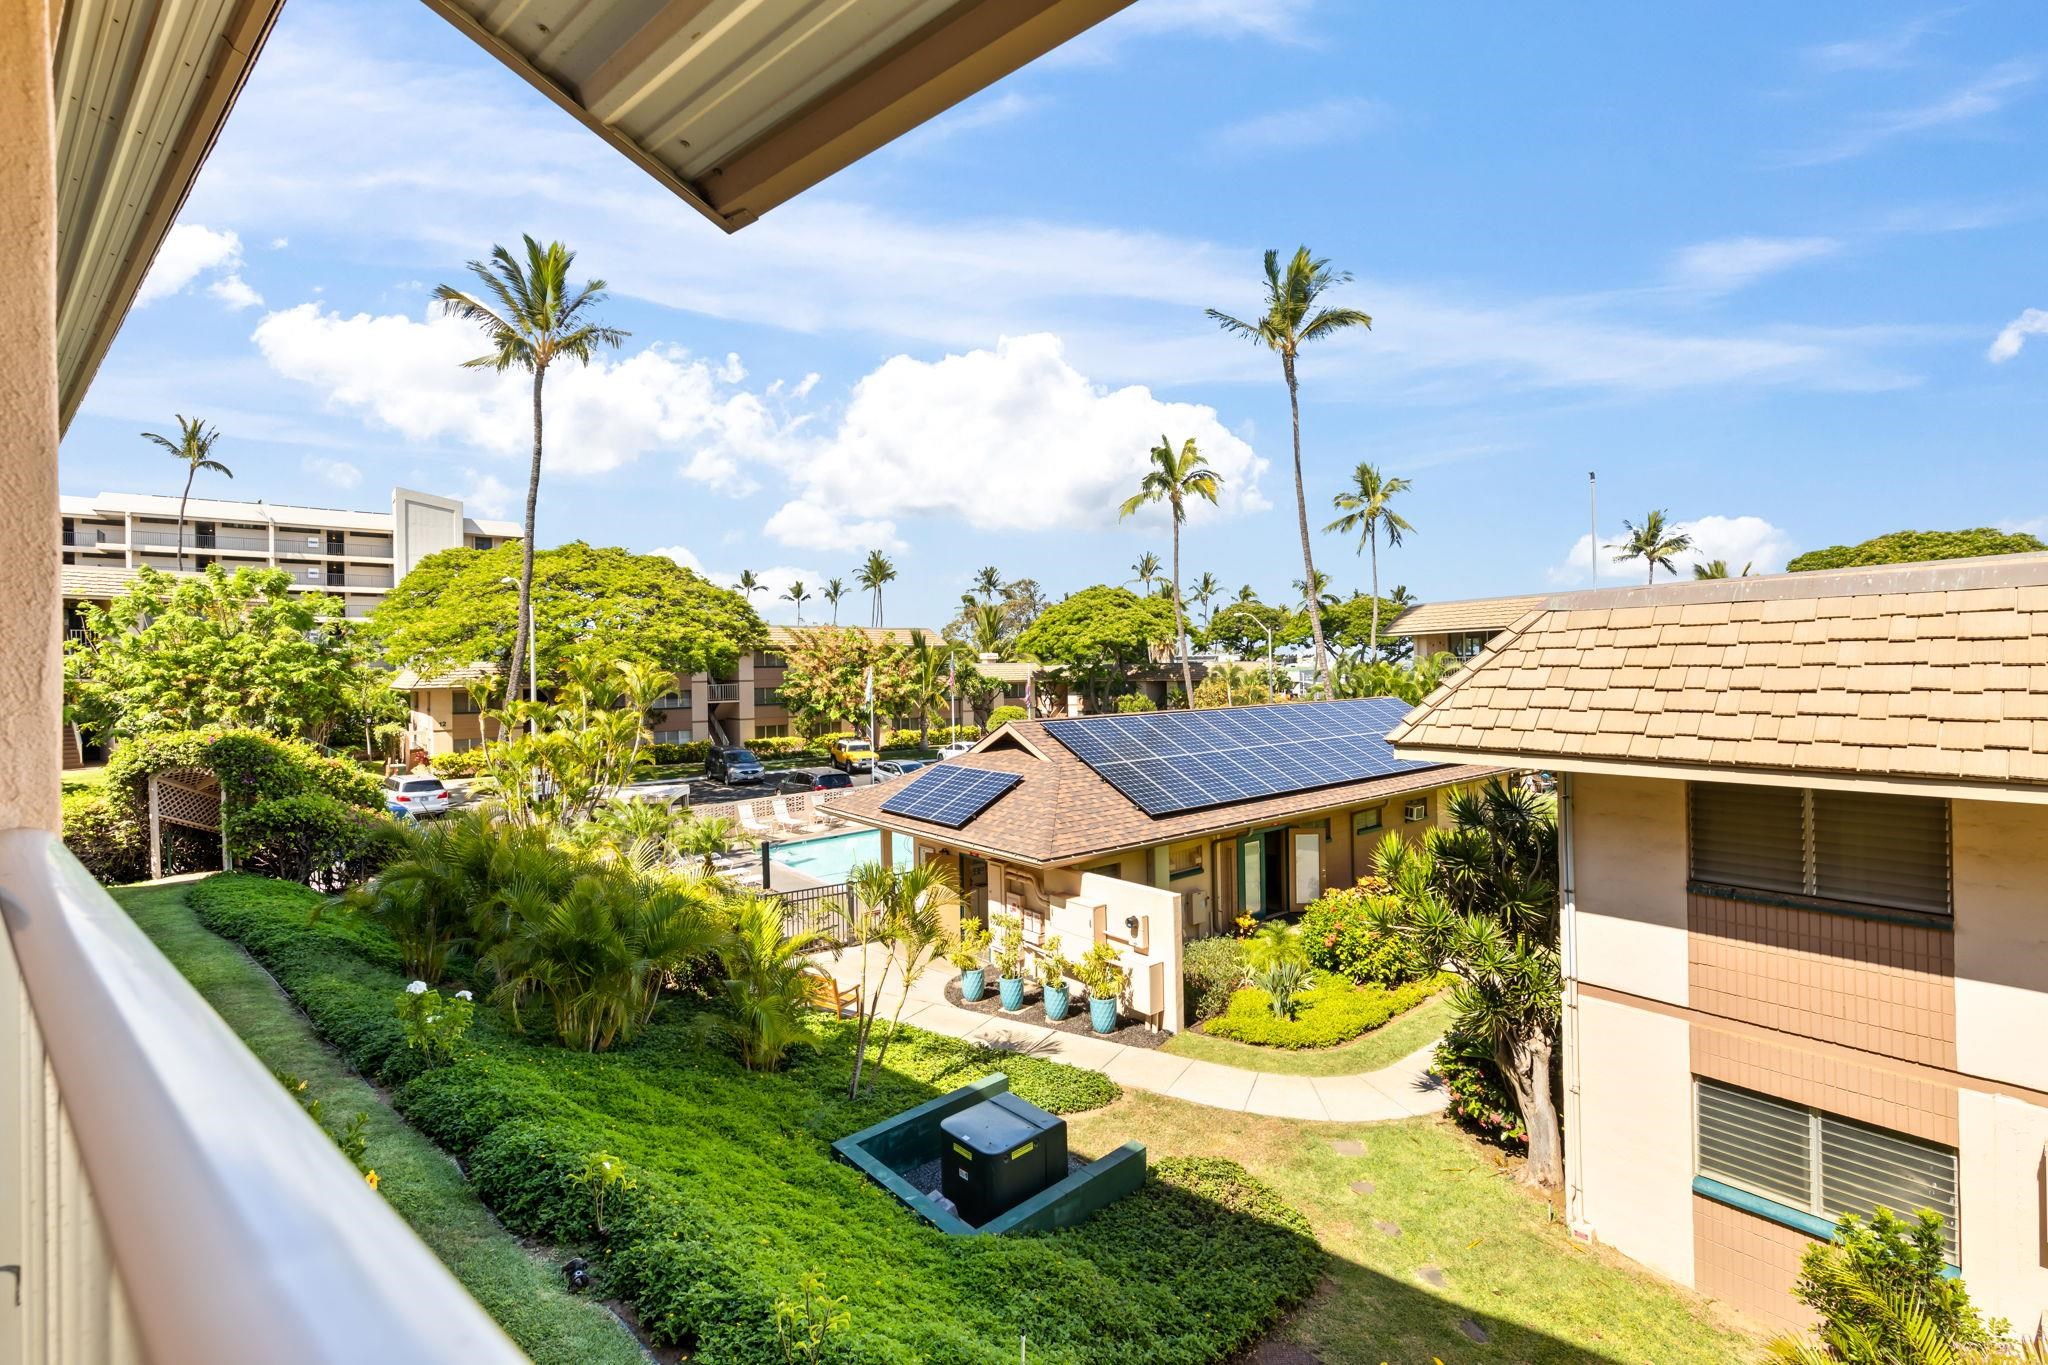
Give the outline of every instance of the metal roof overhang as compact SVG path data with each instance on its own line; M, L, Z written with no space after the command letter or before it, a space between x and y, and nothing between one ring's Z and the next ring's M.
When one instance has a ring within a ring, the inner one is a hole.
M1127 6L1132 0L424 0L437 12L728 233L736 229Z

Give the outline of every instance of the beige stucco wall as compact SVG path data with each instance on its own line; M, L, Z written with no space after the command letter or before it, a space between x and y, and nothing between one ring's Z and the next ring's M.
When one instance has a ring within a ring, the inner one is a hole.
M1958 800L1952 807L1953 848L1956 919L1954 936L1956 1065L1964 1073L2048 1092L2048 917L2048 807Z
M1577 1228L1685 1284L1693 1283L1691 1105L1688 1026L1684 1021L1613 1002L1581 997L1574 1024L1576 1056L1566 1067L1566 1087L1578 1081L1577 1122L1567 1133L1567 1185L1573 1196L1572 1218Z
M1578 979L1683 1006L1688 998L1686 786L1682 781L1574 774L1569 777Z
M0 533L17 565L0 611L0 828L57 828L58 819L61 694L58 494L57 489L58 403L55 355L55 196L50 42L53 9L38 0L0 2L0 240L7 241L13 266L0 273L0 312L9 322L0 332L0 426L9 434L0 454Z
M2022 1335L2031 1336L2048 1308L2048 1170L2044 1170L2044 1152L2048 1152L2048 1110L2016 1098L1964 1090L1959 1097L1961 1177L1960 1208L1962 1265L1972 1298L1986 1314L2007 1317Z

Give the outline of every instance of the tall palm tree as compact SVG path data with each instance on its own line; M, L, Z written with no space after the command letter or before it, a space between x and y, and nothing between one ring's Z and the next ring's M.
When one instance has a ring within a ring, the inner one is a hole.
M822 593L824 600L828 602L832 609L832 624L837 627L838 621L839 604L848 591L842 579L833 576L828 582Z
M976 607L970 618L972 641L979 655L1001 655L1005 648L1007 622L1002 608L990 603Z
M218 429L208 428L200 418L187 419L181 414L176 414L181 434L175 441L157 433L144 432L142 437L158 445L184 462L188 470L180 501L177 531L176 568L183 571L183 538L186 521L186 507L192 483L197 471L219 472L232 479L232 471L222 463L211 458L212 449L219 436Z
M1237 603L1246 604L1257 603L1259 599L1256 591L1250 584L1243 584L1240 588L1235 599Z
M1731 577L1729 566L1725 559L1715 559L1704 563L1696 563L1693 567L1693 575L1696 580L1725 579ZM1745 578L1751 575L1753 561L1745 564L1739 576Z
M784 599L793 603L796 609L796 624L801 625L803 604L810 599L811 595L801 580L794 580L783 595Z
M1120 505L1120 517L1129 517L1146 505L1164 502L1170 509L1172 536L1172 597L1176 626L1176 639L1184 685L1184 705L1193 709L1194 694L1181 585L1180 540L1188 499L1199 497L1215 503L1222 476L1215 472L1198 453L1195 440L1188 437L1177 454L1166 436L1149 452L1151 466L1142 479L1138 491ZM1157 574L1157 558L1148 551L1140 566L1149 561L1152 573Z
M1221 583L1212 572L1205 572L1188 590L1188 597L1204 608L1204 630L1208 629L1211 616L1211 602L1223 592Z
M735 584L750 604L755 593L767 590L766 586L754 571L748 569L740 571Z
M982 596L985 601L992 603L1003 590L1003 581L999 569L994 566L987 566L978 571L974 580L974 591Z
M857 584L872 595L871 626L880 627L884 624L883 589L885 584L896 579L897 571L888 557L879 550L871 550L856 575Z
M1372 317L1357 308L1317 308L1321 294L1350 280L1350 273L1334 270L1326 259L1313 258L1305 245L1298 248L1283 272L1277 251L1269 250L1264 254L1265 312L1254 321L1242 320L1213 308L1205 313L1225 330L1279 354L1289 395L1293 438L1293 467L1299 535L1306 581L1315 577L1301 458L1301 439L1296 362L1300 346L1354 327L1371 328ZM1328 691L1327 653L1319 603L1312 596L1308 604L1317 675Z
M1143 587L1145 595L1149 596L1153 593L1152 583L1159 575L1162 565L1156 553L1147 550L1131 565L1135 581ZM1149 472L1145 478L1149 479L1153 476Z
M1292 580L1291 586L1300 597L1304 610L1314 611L1325 605L1333 605L1335 601L1334 595L1329 592L1330 579L1328 574L1320 570L1311 570L1315 591L1310 591L1309 580L1301 579Z
M1639 558L1647 561L1648 571L1647 582L1653 584L1655 571L1660 565L1675 576L1676 572L1672 557L1691 548L1693 543L1689 534L1675 530L1667 520L1667 512L1661 508L1649 513L1640 526L1624 520L1624 526L1630 534L1615 557L1616 562Z
M491 351L463 363L468 368L521 369L532 375L532 450L525 506L517 615L503 695L511 696L521 669L531 616L537 505L543 455L543 386L548 367L561 357L587 364L601 347L619 347L630 333L599 322L592 315L605 298L606 281L593 279L576 288L568 279L576 254L558 241L543 246L526 234L524 264L502 245L494 245L489 261L469 261L466 266L483 287L477 295L444 283L433 292L446 313L477 326L486 336Z
M1413 526L1390 507L1391 500L1413 486L1407 478L1384 478L1376 467L1361 461L1353 471L1353 487L1333 498L1333 505L1345 514L1324 528L1326 532L1345 533L1358 532L1361 537L1361 549L1370 553L1372 602L1369 653L1376 656L1378 646L1379 604L1377 553L1380 532L1384 530L1390 548L1400 546L1403 534L1414 531Z

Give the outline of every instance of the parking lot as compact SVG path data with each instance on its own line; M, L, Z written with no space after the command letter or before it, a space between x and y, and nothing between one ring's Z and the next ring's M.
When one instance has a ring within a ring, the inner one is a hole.
M771 769L760 783L728 784L706 778L688 778L689 804L700 805L751 799L809 789L814 773L834 771L823 764L797 769ZM850 776L855 786L869 785L874 779L870 774L854 774ZM684 782L671 784L681 788Z

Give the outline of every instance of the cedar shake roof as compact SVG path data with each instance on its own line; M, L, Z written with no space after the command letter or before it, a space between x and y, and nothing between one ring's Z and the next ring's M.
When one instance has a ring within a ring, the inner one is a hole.
M855 626L851 625L807 624L802 626L770 625L767 632L768 642L771 647L783 647L810 635L852 632L870 640L896 644L910 644L914 634L921 634L936 647L944 643L939 632L916 628Z
M394 678L393 686L396 690L455 689L465 688L471 682L497 678L503 671L500 666L486 663L478 663L446 670L435 675L423 676L409 670L402 671Z
M1883 785L2048 787L2048 553L1694 582L1630 590L1574 593L1550 599L1503 635L1396 727L1389 739L1409 756L1646 771L1678 767L1770 773Z
M1551 599L1545 595L1485 598L1420 604L1405 611L1383 630L1385 634L1403 636L1474 631L1498 631L1506 628Z
M934 843L977 850L1006 861L1046 865L1068 863L1168 841L1189 839L1251 825L1266 824L1461 782L1476 781L1503 771L1498 766L1445 765L1364 781L1236 803L1159 818L1150 817L1046 732L1041 721L1013 721L971 753L948 764L1016 774L1022 780L960 829L880 811L901 783L878 783L830 796L824 808L860 823L920 836Z
M69 600L109 601L127 594L137 575L137 570L124 567L68 564L61 566L60 580L62 598Z

